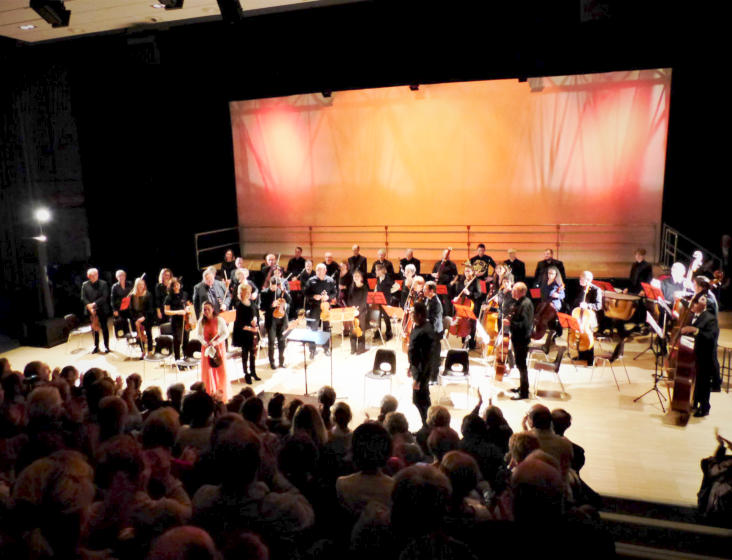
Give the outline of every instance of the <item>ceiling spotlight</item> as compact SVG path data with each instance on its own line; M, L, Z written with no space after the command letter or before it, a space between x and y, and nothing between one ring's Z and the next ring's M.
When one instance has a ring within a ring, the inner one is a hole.
M411 84L409 85L409 89L412 91L418 91L419 89L419 84L414 83L416 84Z
M55 28L68 26L71 12L65 9L64 0L30 0L30 8L37 12L43 19Z
M35 210L34 215L35 220L40 223L48 223L51 218L51 212L46 208L42 207Z
M163 5L166 10L181 9L184 3L184 0L160 0L159 3ZM153 7L157 7L154 3Z
M18 27L22 30L31 30L36 28L36 26L32 24L24 24L26 25L21 25Z
M47 240L47 236L43 234L36 236L33 237L33 239L38 241L41 242L46 242Z
M244 12L240 3L239 0L217 0L223 21L227 23L236 23L242 20L244 16Z

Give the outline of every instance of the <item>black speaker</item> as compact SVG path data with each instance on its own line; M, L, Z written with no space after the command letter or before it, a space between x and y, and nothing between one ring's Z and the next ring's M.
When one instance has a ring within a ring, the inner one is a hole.
M50 348L67 342L69 333L67 325L64 319L60 318L54 318L52 319L41 320L26 324L26 334L24 343L31 346Z

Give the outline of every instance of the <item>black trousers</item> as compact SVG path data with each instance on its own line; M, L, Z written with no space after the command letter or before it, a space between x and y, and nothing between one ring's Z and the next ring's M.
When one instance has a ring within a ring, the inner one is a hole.
M241 355L243 370L245 376L254 375L256 374L255 365L256 353L257 353L256 349L251 344L247 344L241 348Z
M190 331L184 329L182 320L178 322L174 318L171 322L173 341L173 349L176 361L181 359L181 348L189 343Z
M270 364L274 364L275 341L278 349L278 357L280 365L284 363L285 338L283 334L285 329L285 323L284 319L273 318L271 324L268 329L268 355Z
M365 336L363 333L360 337L356 337L352 330L350 336L351 353L361 352L365 351Z
M109 334L108 323L109 315L104 314L98 312L97 314L99 321L101 329L105 349L109 350ZM93 331L94 347L99 348L99 331Z
M380 307L380 323L382 319L384 321L386 325L385 332L386 336L392 336L392 329L390 317L386 314L382 307L381 309Z
M420 384L420 390L413 390L413 403L418 410L424 427L426 426L427 414L431 403L429 389L429 384L425 381Z
M513 347L513 351L516 367L518 368L520 375L520 382L519 393L521 396L528 397L529 391L529 386L527 362L528 348L528 344L514 342Z
M309 316L311 319L316 319L312 321L308 321L308 327L314 331L321 330L325 332L330 332L330 321L320 321L320 308L311 309ZM314 343L309 343L308 346L311 355L315 353L316 347ZM330 349L331 342L330 339L325 347L326 351Z
M144 330L147 340L148 353L152 353L154 350L154 341L152 335L153 316L147 316L144 322L140 323L140 328ZM141 334L137 329L138 323L133 319L133 325L138 335L138 342L143 353L145 352L145 349ZM105 341L107 338L105 335Z

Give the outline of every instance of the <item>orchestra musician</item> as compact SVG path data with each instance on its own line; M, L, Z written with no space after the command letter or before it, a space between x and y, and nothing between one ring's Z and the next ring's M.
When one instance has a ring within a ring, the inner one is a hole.
M360 354L366 352L365 339L365 331L368 327L368 310L367 295L369 290L365 282L365 275L360 268L356 268L352 273L353 281L347 290L345 299L347 306L356 308L356 317L359 321L359 326L361 330L361 337L356 336L355 329L350 329L350 336L351 354Z
M94 268L87 269L87 280L82 284L81 291L81 300L85 310L85 314L91 317L95 313L99 321L100 329L102 333L104 345L104 354L109 353L109 340L108 319L110 312L110 294L107 282L99 278L99 274L98 269ZM99 353L99 331L93 330L94 346L92 353Z
M430 380L432 376L432 367L436 360L439 364L439 346L436 359L434 341L436 337L431 324L427 319L427 310L424 302L416 302L412 311L414 324L410 337L408 350L409 368L409 373L413 380L413 403L418 410L424 427L426 427L427 413L431 403L429 390Z
M323 331L330 332L330 321L321 321L321 303L325 301L329 302L333 300L337 297L337 285L333 278L327 275L327 267L325 263L319 263L316 268L316 274L308 280L304 289L306 300L306 309L309 320L309 327L313 330L318 330L320 324ZM314 358L316 349L314 344L310 342L309 346L310 354L310 359ZM330 340L325 350L326 357L330 355Z
M262 266L260 274L260 281L259 286L260 290L264 289L269 285L269 281L273 273L275 268L279 268L279 265L277 263L277 257L273 254L270 253L265 256L265 264Z
M384 265L377 261L374 265L374 269L377 280L374 291L382 293L388 305L392 296L391 296L394 283L392 277L387 274L387 269ZM380 322L383 320L386 324L386 329L384 339L385 343L393 338L392 328L390 318L384 311L382 306L380 306Z
M129 316L129 309L125 310L121 310L122 300L129 295L132 290L132 284L127 282L127 275L125 271L120 269L115 274L117 281L111 288L111 306L114 318L121 317L128 320Z
M304 269L300 273L296 278L301 282L302 290L309 280L316 275L315 271L313 269L313 264L312 260L306 260Z
M202 281L195 285L193 289L193 304L197 316L200 316L202 309L202 304L207 301L211 301L217 316L220 311L226 310L227 306L226 303L230 298L223 283L215 279L216 271L215 267L209 267L202 273Z
M302 256L302 247L296 246L294 252L294 257L289 260L286 269L286 275L297 279L300 273L304 270L305 266L305 260Z
M326 267L326 275L332 279L337 287L339 282L340 268L339 264L335 261L331 252L325 252L325 258L324 263Z
M452 307L451 302L454 291L453 281L458 275L457 265L449 259L450 249L443 250L442 261L437 261L433 267L432 271L432 275L435 280L437 285L445 285L447 288L447 295L439 297L445 314L451 315Z
M528 349L533 328L533 305L527 294L527 286L521 282L516 282L512 289L513 307L509 317L503 319L504 326L510 329L511 340L515 364L520 374L520 384L518 388L510 389L517 394L511 400L529 399L529 388L527 362Z
M711 289L711 284L708 278L701 276L694 276L694 288L695 294L701 294L705 296L708 311L718 320L719 306L715 296ZM713 356L714 372L711 385L713 391L717 392L721 390L721 371L718 358L718 330L717 335L714 341Z
M563 282L566 284L566 275L564 265L562 261L553 258L553 251L551 248L547 248L544 253L544 259L537 263L533 279L535 288L540 288L542 284L546 282L547 271L549 267L554 266L560 273Z
M694 314L691 324L681 328L681 334L693 336L696 367L696 379L693 397L694 417L703 417L708 415L711 407L709 402L711 386L716 380L715 362L716 350L716 343L719 333L719 329L717 319L709 309L706 296L700 296L692 305L691 310Z
M347 259L348 271L352 274L354 270L360 270L363 276L361 277L365 278L367 273L367 261L366 257L360 254L360 246L355 243L352 247L353 255Z
M265 329L268 334L268 352L269 362L271 369L284 368L285 335L288 325L288 308L292 300L289 291L285 289L283 279L274 276L270 281L269 287L261 292L260 301L261 307L265 315ZM274 311L284 306L284 316L280 317L276 317ZM278 349L278 364L276 367L274 359L275 341Z
M347 293L353 281L353 277L350 271L347 263L341 261L340 265L339 290L339 294L338 301L340 306L345 306L345 301Z
M601 319L600 315L603 309L602 300L603 291L592 284L594 276L591 271L586 270L580 275L579 279L580 289L571 307L572 309L579 308L593 311L598 321L590 325L593 330L597 328L597 324ZM594 345L589 350L578 352L578 360L582 360L590 364L594 363Z
M404 307L416 276L416 267L411 263L406 265L402 270L402 276L403 280L401 289L400 294L400 307Z
M227 249L224 256L224 259L217 273L217 278L224 281L228 285L232 279L234 270L238 269L236 262L239 259L235 259L233 249Z
M421 264L420 260L414 257L414 253L413 249L409 248L405 250L405 255L400 261L400 274L403 279L408 265L414 266L415 270L415 275L420 275L420 268Z
M513 306L514 302L512 291L514 283L514 278L510 272L502 276L500 282L500 287L496 295L496 300L498 305L499 315L499 321L503 321L503 319L509 316Z
M485 294L483 294L480 285L480 281L470 263L466 261L464 269L464 275L460 276L456 285L456 290L457 294L452 303L457 303L464 294L473 304L473 312L477 315L485 298ZM476 343L475 337L476 327L476 319L469 319L471 327L468 343L468 348L472 350L475 349ZM463 338L462 342L465 344L466 340ZM469 306L469 301L465 303Z
M162 268L158 277L158 282L155 287L154 294L154 303L156 311L157 320L157 324L161 324L167 321L164 311L164 302L169 290L170 283L173 276L171 269L167 268Z
M377 276L376 270L378 265L384 267L386 274L392 281L395 277L393 264L388 260L386 258L386 251L383 249L379 249L377 253L377 259L372 265L371 274L372 278ZM388 295L386 300L389 301Z
M481 243L477 246L477 253L470 260L475 275L481 280L487 281L495 269L496 264L492 257L486 254L486 249L485 244ZM476 264L480 262L481 264Z
M173 340L174 340L173 348L176 361L180 360L181 352L181 345L185 346L188 342L189 338L189 331L184 328L184 323L186 298L186 294L182 292L181 282L177 278L172 278L169 284L169 288L168 293L164 301L164 312L166 317L168 317L171 324Z
M552 266L547 269L547 278L546 283L541 286L541 302L550 302L557 312L561 311L565 297L565 286L560 273L556 267Z
M229 401L230 393L226 369L225 350L225 343L228 336L228 330L225 320L219 316L212 302L207 300L202 303L202 313L198 320L197 335L202 344L201 361L201 371L202 381L208 394L227 402ZM214 366L210 361L210 354L215 351L220 360L219 366Z
M682 263L676 262L671 267L669 277L663 279L660 284L660 287L667 303L672 304L677 297L683 297L688 293L687 290L685 280L686 268Z
M513 275L514 282L525 282L526 278L526 272L525 263L517 258L515 249L509 248L507 252L508 258L502 263L508 267Z
M238 268L233 271L228 291L229 302L228 307L234 310L238 301L238 290L239 286L245 283L249 285L252 289L251 296L252 301L257 302L259 295L259 291L254 283L249 278L249 270L245 268Z
M154 349L154 342L152 334L152 328L155 323L155 309L152 295L147 289L145 280L141 278L136 278L130 297L130 314L138 336L138 340L142 354L140 359L144 359L145 355L145 348L143 338L146 338L148 353L152 353Z
M436 382L438 377L440 364L440 342L443 336L444 331L443 308L440 299L436 293L436 284L433 280L424 284L423 292L424 294L424 302L426 309L426 319L432 326L432 331L434 334L433 346L435 347L432 354L433 360L430 377L432 383ZM415 291L420 284L421 277L415 278Z
M652 264L645 260L646 250L643 248L637 248L634 255L635 262L632 264L629 276L630 287L622 292L629 293L642 296L644 292L641 283L651 284L653 276Z
M242 353L241 357L245 383L251 385L253 380L261 380L256 373L255 362L257 351L257 341L259 329L259 310L257 306L251 299L251 287L247 284L241 284L238 289L238 297L239 301L236 308L236 315L233 327L232 341L234 345L241 348ZM206 308L210 308L210 302L207 302ZM227 327L224 322L224 329ZM201 327L199 322L199 332Z

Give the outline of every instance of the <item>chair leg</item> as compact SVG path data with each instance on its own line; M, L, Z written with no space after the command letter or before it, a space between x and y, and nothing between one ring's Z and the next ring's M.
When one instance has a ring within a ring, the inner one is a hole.
M556 378L559 383L562 390L562 393L566 393L566 391L560 376L557 370L556 371L555 369L554 374Z
M620 361L624 368L629 385L631 382L627 368L622 357L621 356Z
M619 386L614 370L613 366L611 362L608 362L609 367L613 376L618 391L620 390L619 387Z

